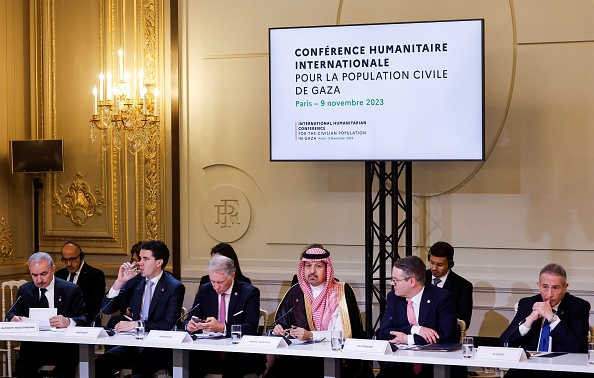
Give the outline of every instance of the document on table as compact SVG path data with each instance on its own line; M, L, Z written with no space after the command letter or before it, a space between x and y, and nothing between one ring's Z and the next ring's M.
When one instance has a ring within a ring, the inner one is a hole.
M36 321L39 323L39 330L47 330L51 329L49 319L57 315L57 308L29 308L29 320Z

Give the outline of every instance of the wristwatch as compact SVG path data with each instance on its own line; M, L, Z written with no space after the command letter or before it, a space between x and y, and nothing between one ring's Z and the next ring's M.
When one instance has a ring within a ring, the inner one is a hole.
M549 320L549 324L553 323L559 320L559 318L555 313L552 318Z

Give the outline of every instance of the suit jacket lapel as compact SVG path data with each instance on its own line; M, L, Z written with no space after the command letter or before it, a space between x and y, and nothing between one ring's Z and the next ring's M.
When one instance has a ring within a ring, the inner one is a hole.
M38 287L33 284L32 287L32 295L34 299L34 303L38 304L37 305L33 307L38 307L38 309L41 305L39 300L40 296L40 291Z
M63 299L64 295L62 286L57 283L59 282L54 282L54 306L57 310L58 315L62 314L62 309ZM54 276L54 280L56 279Z
M134 292L130 298L130 308L132 312L132 316L134 320L139 320L141 316L141 305L142 303L145 284L145 279L139 275L137 279L137 283L134 287Z
M163 295L167 289L166 279L165 272L163 272L163 273L157 284L150 303L149 312L149 317L154 311L160 299Z
M77 280L77 284L80 286L84 286L85 282L86 284L87 272L87 264L86 261L78 276Z
M433 287L429 286L426 286L423 292L423 294L421 300L419 311L419 315L418 324L422 326L422 325L426 324L426 320L429 312L429 307L431 306L430 301L432 294Z
M239 290L240 288L237 281L233 282L233 287L230 296L229 308L227 312L227 320L228 320L236 313L236 309L237 303L239 299Z

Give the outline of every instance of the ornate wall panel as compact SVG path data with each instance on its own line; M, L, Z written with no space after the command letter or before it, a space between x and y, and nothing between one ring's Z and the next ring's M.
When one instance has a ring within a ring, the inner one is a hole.
M88 1L66 0L38 1L35 11L37 17L35 44L40 53L40 63L37 67L36 102L39 111L36 130L38 138L64 139L65 172L46 175L41 203L41 225L40 250L57 251L66 239L81 242L87 253L99 253L94 259L108 263L111 259L105 254L125 254L137 240L153 238L166 239L165 178L165 120L162 116L157 133L148 136L143 150L139 151L140 138L131 139L129 133L113 130L103 133L95 128L92 132L90 120L94 113L93 86L100 87L99 73L113 74L114 85L122 92L123 88L133 91L143 83L152 94L154 88L161 88L163 64L162 53L162 2L151 0L100 0ZM164 108L161 104L168 91L161 89L156 103L145 101L149 106L146 112L160 116ZM133 75L124 88L122 76L124 71ZM144 72L143 79L134 74L138 69ZM119 48L123 50L123 57L118 54ZM109 119L118 113L112 112Z

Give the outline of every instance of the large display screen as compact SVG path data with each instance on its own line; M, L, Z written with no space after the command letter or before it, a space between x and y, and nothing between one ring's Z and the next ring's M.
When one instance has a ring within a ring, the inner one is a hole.
M330 160L375 161L464 160L484 160L484 20L466 20L286 28L269 28L270 130L271 161L325 161Z

